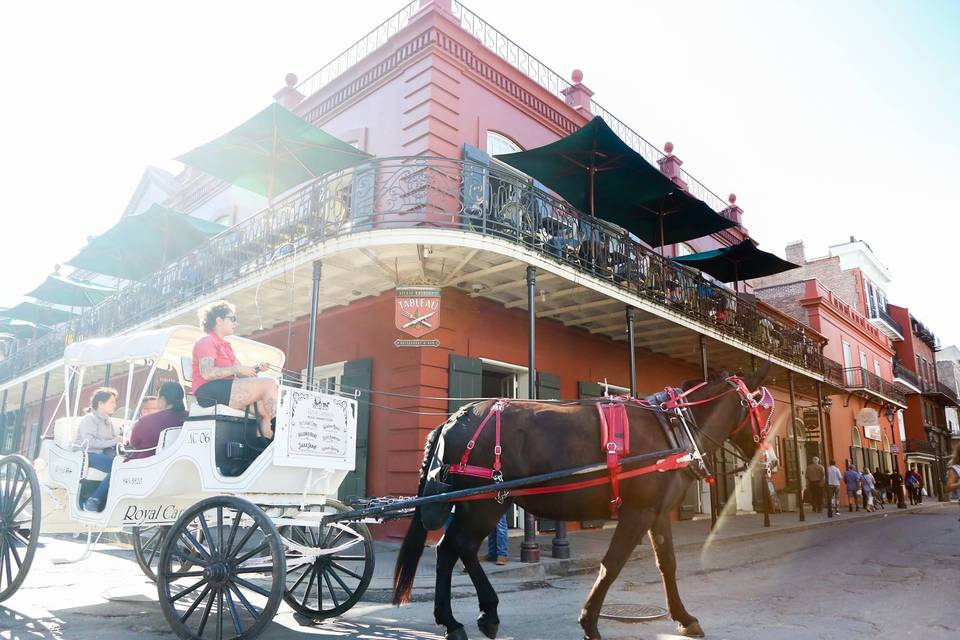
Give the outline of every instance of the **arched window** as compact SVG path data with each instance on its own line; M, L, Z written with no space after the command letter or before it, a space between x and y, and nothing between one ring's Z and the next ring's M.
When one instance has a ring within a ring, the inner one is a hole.
M864 457L864 451L862 447L862 441L858 428L854 427L852 431L852 445L850 449L850 462L857 467L858 470L862 471L865 467L866 461Z
M681 242L676 244L676 253L677 257L691 255L698 252L689 244Z
M523 151L523 148L513 140L503 134L493 131L487 131L486 144L486 151L489 155L493 156L501 154L518 152Z

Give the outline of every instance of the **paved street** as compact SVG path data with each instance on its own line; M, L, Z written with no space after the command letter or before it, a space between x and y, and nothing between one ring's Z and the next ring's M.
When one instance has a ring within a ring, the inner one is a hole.
M699 617L709 638L751 639L864 638L955 638L960 628L955 612L958 569L960 565L960 527L956 505L932 505L906 513L890 510L878 517L854 518L845 513L836 523L794 530L796 514L779 515L773 530L761 533L755 516L738 516L731 527L750 527L750 537L723 537L700 550L679 531L682 594L690 611ZM128 549L102 546L91 558L79 564L53 565L52 558L77 555L83 548L77 541L46 538L25 586L0 609L0 637L5 639L90 638L109 640L172 637L155 602L155 591L142 577ZM580 638L575 616L595 573L584 557L598 552L609 532L571 534L571 546L580 559L569 563L545 562L543 567L530 567L514 562L499 570L493 581L501 596L502 638L569 640ZM343 619L313 627L300 625L286 605L262 639L273 640L309 637L407 640L443 637L432 623L431 589L432 567L428 560L415 593L415 603L399 610L384 603L393 556L387 548L378 555L378 572L367 598ZM663 605L658 576L645 544L611 591L608 603ZM604 638L671 638L675 628L671 621L665 619L639 624L601 621ZM455 611L474 638L482 637L473 623L477 606L463 576L455 578ZM823 516L810 514L807 525L822 521ZM682 523L677 529L702 527L702 523Z

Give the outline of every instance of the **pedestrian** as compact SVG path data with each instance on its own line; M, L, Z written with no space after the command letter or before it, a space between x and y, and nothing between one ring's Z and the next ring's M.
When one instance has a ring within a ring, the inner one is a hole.
M914 466L911 466L904 479L906 489L910 498L910 504L913 505L920 504L920 489L922 481Z
M814 512L818 513L822 511L822 505L824 489L825 475L824 467L821 465L818 457L814 456L806 469L806 473L807 485L811 500L812 507Z
M948 464L949 465L944 490L948 492L951 500L960 501L960 443L958 443L955 448L952 456Z
M889 481L889 476L878 467L874 472L874 476L876 483L876 496L878 504L883 508L884 498L886 494Z
M508 560L508 537L507 533L508 529L506 515L505 513L498 521L495 530L488 537L488 551L487 560L501 566L507 564Z
M863 503L863 505L865 510L871 512L875 510L874 501L875 479L867 466L861 478Z
M899 508L905 508L903 497L903 478L896 467L893 471L889 477L889 489L891 500L895 499Z
M860 497L863 491L860 489L861 475L857 470L855 466L847 462L844 478L848 500L848 507L850 512L856 511L860 511Z
M832 518L834 514L839 515L839 492L842 479L842 474L835 461L830 459L830 464L827 470L827 515Z

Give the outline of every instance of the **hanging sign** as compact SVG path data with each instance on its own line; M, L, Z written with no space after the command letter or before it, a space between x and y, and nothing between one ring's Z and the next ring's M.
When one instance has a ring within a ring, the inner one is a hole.
M395 311L395 325L397 329L417 339L439 329L440 315L441 290L436 287L411 286L396 288ZM425 345L408 345L412 346L427 346Z
M876 410L869 408L864 408L856 414L856 423L863 428L865 438L876 441L881 441L882 437L879 422L879 415Z

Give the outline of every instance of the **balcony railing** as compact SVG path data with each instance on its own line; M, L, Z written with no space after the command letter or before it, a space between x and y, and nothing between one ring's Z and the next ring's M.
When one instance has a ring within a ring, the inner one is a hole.
M483 165L443 158L403 157L378 159L353 169L324 176L299 188L267 208L209 240L197 250L141 281L120 290L117 294L78 317L71 325L25 346L0 365L0 381L8 380L60 356L66 340L115 335L202 299L330 239L361 232L416 228L449 229L498 239L522 246L556 262L613 284L640 297L809 370L820 372L823 366L818 336L800 324L785 323L779 316L655 252L620 228L583 214L514 174Z
M849 389L863 389L871 391L886 398L895 400L902 404L906 403L905 395L896 388L892 383L861 367L850 367L843 369L843 386Z
M902 327L888 312L885 306L878 306L871 304L869 308L869 315L870 319L877 319L881 320L896 331L901 336L905 335Z
M899 362L894 362L893 370L895 378L899 378L905 380L917 389L921 388L920 379L914 372L908 369Z

